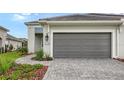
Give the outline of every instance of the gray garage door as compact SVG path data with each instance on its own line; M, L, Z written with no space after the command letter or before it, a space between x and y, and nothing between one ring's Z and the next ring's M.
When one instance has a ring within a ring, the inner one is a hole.
M55 58L110 58L111 56L111 33L70 33L72 34L68 33L54 33L53 38L53 54Z

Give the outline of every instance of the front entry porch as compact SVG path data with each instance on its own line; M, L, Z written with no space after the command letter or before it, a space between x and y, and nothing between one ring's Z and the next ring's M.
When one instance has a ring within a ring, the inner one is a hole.
M35 52L43 48L43 34L41 33L37 33L39 34L35 34Z

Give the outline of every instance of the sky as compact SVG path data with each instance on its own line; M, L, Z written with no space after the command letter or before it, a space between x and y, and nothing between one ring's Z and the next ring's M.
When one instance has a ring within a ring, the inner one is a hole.
M2 26L10 30L9 31L8 33L16 37L21 38L27 38L27 28L25 24L23 23L25 22L37 20L43 18L57 16L63 15L67 15L67 13L0 13L0 26Z

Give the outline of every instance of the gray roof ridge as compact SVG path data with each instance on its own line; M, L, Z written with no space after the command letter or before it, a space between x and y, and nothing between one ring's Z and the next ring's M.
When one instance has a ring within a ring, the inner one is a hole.
M47 20L52 18L56 18L69 17L74 16L78 16L83 15L81 13L77 13L75 14L71 14L60 16L56 16L43 18L39 19L40 20Z

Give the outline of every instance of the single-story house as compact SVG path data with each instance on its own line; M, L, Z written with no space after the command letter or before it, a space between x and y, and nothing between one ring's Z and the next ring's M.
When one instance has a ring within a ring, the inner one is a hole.
M52 57L57 58L110 58L123 57L124 59L124 15L110 14L100 14L92 13L89 13L85 14L75 14L71 15L54 17L48 18L40 19L36 21L28 22L24 23L27 25L28 29L28 49L29 53L34 53L34 52L39 50L39 49L43 48L44 52Z
M7 33L9 30L4 27L0 26L0 48L3 47L5 48L5 45L12 45L14 50L15 49L22 47L22 40L20 40L20 39L13 36Z
M9 34L7 34L6 43L7 45L11 45L9 44L13 45L14 50L15 50L22 47L22 40L13 36Z

